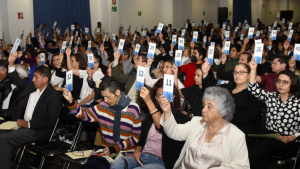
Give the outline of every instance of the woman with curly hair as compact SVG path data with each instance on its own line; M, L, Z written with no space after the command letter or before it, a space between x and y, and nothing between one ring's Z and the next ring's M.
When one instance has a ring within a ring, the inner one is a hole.
M163 168L171 169L174 165L179 156L179 155L184 144L184 141L177 141L173 140L166 136L163 130L163 126L160 125L160 119L162 115L162 110L158 103L160 99L163 94L163 79L159 79L155 84L150 92L144 87L141 88L140 96L144 99L149 109L150 113L146 118L145 122L142 126L142 130L139 142L137 144L133 157L127 157L122 159L118 159L112 164L111 168L124 168L125 164L124 159L128 162L129 165L128 168L136 168L141 166L141 165L145 168L154 168L159 169L157 168L165 169ZM187 122L189 118L184 114L182 112L182 108L180 104L180 100L179 91L174 87L174 102L170 106L173 112L173 114L177 123L183 124Z

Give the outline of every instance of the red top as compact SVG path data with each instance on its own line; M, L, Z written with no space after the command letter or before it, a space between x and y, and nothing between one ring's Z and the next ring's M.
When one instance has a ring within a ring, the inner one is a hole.
M185 65L183 65L180 67L179 68L179 73L187 74L186 75L186 77L184 83L185 88L186 88L195 84L194 75L195 77L195 72L197 69L197 64L195 63L189 63ZM199 65L201 65L206 62L204 61ZM213 72L212 68L211 71Z
M261 80L261 83L259 83L259 86L265 85L265 91L274 92L275 90L274 82L276 78L277 74L275 73L271 73L267 75L262 75L260 76Z

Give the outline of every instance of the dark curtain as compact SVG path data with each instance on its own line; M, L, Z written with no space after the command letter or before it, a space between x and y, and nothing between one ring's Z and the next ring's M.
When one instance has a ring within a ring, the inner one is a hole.
M250 27L252 25L251 8L251 0L233 0L233 26L237 26L239 22L244 23L244 20L247 20Z
M57 25L56 27L60 28L60 32L61 36L62 36L68 26L70 32L71 30L71 26L74 22L78 22L83 32L84 30L84 26L89 28L90 32L92 32L91 27L90 8L90 4L89 0L34 0L33 2L34 18L35 30L37 25L43 24L47 24L48 26L47 28L43 28L43 30L46 29L49 34L48 38L52 38L53 34L52 27L55 21L57 21Z

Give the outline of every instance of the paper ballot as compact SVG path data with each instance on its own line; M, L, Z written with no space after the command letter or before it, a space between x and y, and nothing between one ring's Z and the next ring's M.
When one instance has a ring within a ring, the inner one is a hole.
M228 82L230 81L222 80L218 80L217 85L226 84L230 83Z
M116 39L115 34L112 34L113 42L114 43L116 43Z
M73 25L71 25L71 31L75 32L73 31L75 31L75 26Z
M277 19L279 19L280 15L280 13L277 13Z
M275 21L273 25L273 29L275 29L277 26L277 22Z
M238 33L237 32L239 28L240 27L236 27L234 33Z
M211 42L210 46L215 46L215 42Z
M177 35L172 35L172 44L175 45L176 45Z
M13 46L13 48L12 48L10 53L13 54L14 54L14 53L17 49L21 41L21 39L19 38L17 38Z
M157 31L154 31L155 39L157 36Z
M272 40L276 40L277 32L277 30L272 30L271 37Z
M73 70L69 70L71 71L67 71L66 74L66 89L69 91L73 91Z
M89 28L86 27L85 29L85 33L86 35L89 34Z
M91 41L88 41L88 50L91 51Z
M121 53L119 54L122 54L125 41L124 39L120 39L119 46L119 50L117 50Z
M262 60L263 48L264 44L260 43L261 44L257 44L255 45L254 54L254 59L256 59L255 63L261 64Z
M135 48L134 55L138 55L141 45L137 44L136 44Z
M128 31L125 31L125 36L127 39L128 35Z
M179 36L178 41L178 49L184 51L184 38L180 38Z
M206 45L207 43L207 36L204 36L203 39L203 44Z
M145 29L147 29L147 24L144 25Z
M293 34L293 30L291 30L289 31L288 42L291 42L292 36Z
M216 47L212 46L209 46L208 57L208 61L210 65L213 65L214 49Z
M159 24L157 28L157 33L161 33L163 28L164 24L160 23Z
M133 41L134 44L136 39L136 34L134 34Z
M78 31L76 31L75 36L77 39L78 35Z
M230 41L229 36L230 31L226 31L225 34L225 38L228 42L229 39Z
M272 31L272 30L271 26L268 26L268 30L270 34Z
M294 54L295 60L300 60L300 45L298 42L296 45L295 43Z
M222 29L225 30L226 26L226 22L223 22Z
M197 42L198 36L198 31L194 31L193 34L193 42Z
M226 41L225 44L224 49L224 53L227 55L229 55L230 45L230 41Z
M173 97L174 81L174 75L166 74L164 74L163 90L163 94L165 98L167 98L169 102L173 102Z
M248 30L249 29L249 25L247 24L246 23L245 30Z
M285 18L282 18L282 24L285 25Z
M255 45L260 44L261 44L261 39L257 39L256 41L255 39Z
M40 53L41 65L44 65L45 63L45 53Z
M239 21L238 26L241 27L241 22L240 23Z
M147 58L151 58L150 57L153 59L154 59L154 55L156 47L156 43L150 43L148 51Z
M294 23L290 23L288 29L289 32L292 28L293 24Z
M256 38L259 38L260 34L260 31L257 31L256 34Z
M183 29L181 33L181 38L184 38L185 34L185 29Z
M79 36L77 42L76 46L78 47L78 46L80 42L80 38Z
M176 50L175 53L175 64L177 67L181 67L181 60L182 54L182 50Z
M53 27L55 28L57 24L57 21L55 21Z
M253 39L253 35L254 29L252 26L249 30L248 35L249 39Z
M70 42L69 45L70 50L72 47L73 40L73 36L71 36Z
M16 121L8 121L3 123L0 125L0 130L16 130L22 127L20 125L19 127Z
M62 53L66 53L65 52L67 41L63 41L62 46L62 50L61 48L62 52Z
M146 38L146 34L147 35L145 30L144 32L143 30L143 37Z
M145 67L139 66L138 67L137 72L136 77L137 75L136 80L136 88L137 90L141 90L142 89L140 88L144 86L145 72Z
M192 27L196 26L195 25L195 22L192 22Z
M185 29L188 29L188 23L185 24Z
M94 57L93 53L89 53L88 56L88 65L90 68L94 68Z

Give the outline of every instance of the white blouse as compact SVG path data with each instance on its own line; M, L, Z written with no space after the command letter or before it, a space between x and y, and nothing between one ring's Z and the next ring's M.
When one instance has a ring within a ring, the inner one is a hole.
M52 86L58 85L58 87L62 87L62 85L64 80L65 79L57 76L56 75L56 71L55 70L51 70L52 78L51 76L51 81L50 82ZM62 72L66 72L67 70L63 68L62 67Z

